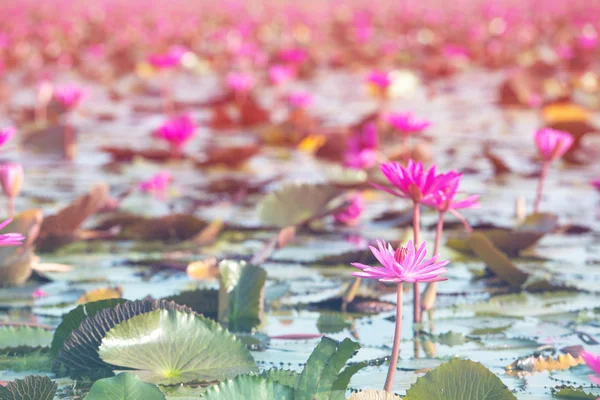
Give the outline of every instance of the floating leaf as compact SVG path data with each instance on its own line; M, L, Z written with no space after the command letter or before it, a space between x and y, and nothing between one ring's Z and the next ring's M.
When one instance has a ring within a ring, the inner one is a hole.
M209 400L237 400L244 399L277 400L294 400L293 389L289 387L258 376L246 375L241 375L234 379L219 383L208 388L204 394L200 396L200 399Z
M213 320L217 320L218 316L219 290L213 289L195 289L197 290L183 292L173 296L166 297L164 300L170 302L174 302L177 304L188 307L195 312Z
M37 349L50 347L53 335L51 330L36 327L20 326L7 326L3 327L0 327L0 352L17 353Z
M249 331L260 323L263 317L264 309L264 290L266 279L266 271L260 267L240 262L228 260L224 260L219 264L220 278L219 301L219 321L233 331Z
M311 354L303 371L300 377L295 394L295 400L302 400L328 399L332 396L337 399L340 393L344 396L347 388L342 384L335 384L340 372L347 362L361 346L357 343L349 339L339 342L325 336Z
M212 148L207 151L203 160L196 161L196 166L201 168L220 165L232 168L238 167L260 152L260 147L257 145L249 145L247 146L240 146L221 148Z
M599 396L589 393L580 388L576 388L566 387L565 388L561 388L555 391L554 397L561 399L582 400L596 400Z
M346 320L344 314L340 313L321 313L317 321L317 327L320 333L335 333L340 332L347 328L350 324Z
M117 325L106 334L99 349L99 355L104 362L121 367L135 369L134 373L144 381L168 385L193 381L207 382L232 378L240 374L253 372L257 370L255 362L247 348L231 334L222 328L216 323L199 315L173 310L158 310L136 316Z
M161 301L142 300L140 301L128 301L110 308L104 308L98 311L93 315L83 320L79 326L71 332L70 336L66 339L55 360L53 369L58 372L64 368L73 376L89 375L97 373L104 374L111 369L98 357L98 349L107 332L116 325L135 316L159 309L176 310L192 312L189 308L177 305L173 302Z
M400 397L388 392L384 391L385 390L368 389L351 395L348 400L399 400Z
M524 357L520 358L506 367L507 373L517 375L522 372L537 372L561 370L565 370L581 364L585 364L584 359L580 356L576 358L569 354L559 354L556 358L551 355L545 356L541 355Z
M331 185L319 184L288 184L265 196L259 203L257 207L259 216L264 224L270 225L282 228L301 224L318 215L326 214L328 204L335 198L341 194L341 191Z
M163 400L166 398L157 386L139 380L137 376L131 373L123 372L114 377L99 380L94 383L85 399L88 400Z
M411 386L406 395L406 399L413 400L516 400L516 398L500 379L480 363L466 360L455 359L440 366L429 372L424 376L417 379L416 383Z
M80 297L76 302L80 304L104 300L122 298L123 289L120 285L115 287L104 287L96 289L86 293Z
M108 300L102 300L81 305L70 311L68 314L64 315L61 322L55 330L51 345L51 355L56 356L62 348L64 343L70 336L72 331L78 328L83 320L96 314L97 312L106 308L112 308L119 304L125 303L128 300L122 299L110 299Z
M53 400L58 387L56 383L52 381L49 377L43 376L27 376L23 379L17 379L13 382L9 382L6 387L0 386L0 400Z
M209 225L204 221L192 215L182 214L176 214L160 217L151 218L127 213L122 213L110 217L106 219L95 228L99 230L107 230L117 226L121 228L121 237L129 239L150 241L155 240L165 241L172 240L186 240L192 238Z

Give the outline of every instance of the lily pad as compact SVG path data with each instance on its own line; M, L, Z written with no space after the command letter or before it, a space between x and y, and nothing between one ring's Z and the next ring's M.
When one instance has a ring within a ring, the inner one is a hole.
M0 386L0 400L52 400L57 390L57 384L49 378L45 376L35 376L27 376L23 379L17 379L13 382L9 382L6 387Z
M455 359L443 364L416 381L407 392L406 399L412 400L516 400L516 398L500 379L481 364L473 361Z
M217 289L197 289L192 291L186 291L173 296L166 297L164 300L169 302L173 301L177 304L188 307L195 312L213 320L217 320L218 315L219 293Z
M96 374L104 375L112 369L102 361L98 355L98 349L107 332L116 325L135 316L159 309L178 310L192 312L189 308L177 305L173 302L143 300L139 301L128 301L110 308L104 308L82 321L78 328L73 330L56 357L53 368L57 373L63 370L73 376Z
M233 331L249 331L260 323L262 319L264 311L264 299L266 276L266 271L260 267L236 261L224 260L219 264L220 278L219 303L219 321Z
M51 330L37 327L19 326L7 326L5 327L0 327L0 353L7 352L11 353L22 352L43 348L49 348L51 343L53 335Z
M62 348L64 343L70 336L72 331L78 328L83 320L92 316L103 309L115 307L116 305L125 303L128 300L122 299L110 299L86 303L77 307L64 316L61 322L55 331L51 346L51 355L56 356Z
M288 184L269 194L260 201L257 207L258 213L262 222L267 225L283 228L289 226L299 225L316 216L327 213L327 206L331 201L343 192L331 185L319 184Z
M99 380L94 383L85 399L88 400L163 400L166 398L157 386L139 380L137 376L131 373L123 372L114 377Z
M211 387L199 398L207 400L229 400L250 399L273 400L295 400L292 388L258 376L242 375L232 380L228 380L217 385Z
M554 393L554 397L560 399L583 400L596 400L598 396L591 393L589 393L584 390L580 388L572 388L568 387L566 388L562 388L558 390Z
M121 367L135 369L134 373L144 381L168 385L192 381L207 382L232 378L240 374L253 372L257 370L255 362L247 348L231 334L212 321L196 314L173 310L157 310L136 316L117 325L106 334L99 349L99 355L104 362Z

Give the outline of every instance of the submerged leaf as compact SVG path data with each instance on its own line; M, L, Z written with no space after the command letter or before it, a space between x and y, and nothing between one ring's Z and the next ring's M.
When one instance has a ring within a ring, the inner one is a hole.
M127 372L123 372L114 377L102 379L95 382L92 386L85 400L164 400L165 396L156 386L142 381L134 374Z
M343 192L331 185L319 184L288 184L269 194L262 198L257 207L258 213L262 222L267 225L275 226L281 228L302 224L311 218L326 213L328 204Z
M193 381L206 382L221 380L256 371L256 364L250 353L242 343L216 323L199 315L173 310L157 310L136 316L117 325L106 334L99 349L99 356L107 363L121 367L135 369L134 373L144 381L169 385Z
M26 377L23 379L17 379L13 382L9 382L5 387L0 386L0 400L53 400L58 387L56 383L46 376L37 376L31 375Z
M440 366L429 372L424 376L417 379L416 383L411 386L406 395L406 400L516 400L516 398L500 379L480 363L466 360L455 359Z
M259 376L245 375L241 375L232 380L228 380L212 386L206 390L204 394L200 396L200 399L209 400L237 400L244 399L277 400L295 400L292 388L264 378Z
M240 262L228 260L224 260L219 264L220 278L219 301L219 321L233 331L249 331L260 323L263 317L264 311L264 299L266 276L266 271L260 267Z

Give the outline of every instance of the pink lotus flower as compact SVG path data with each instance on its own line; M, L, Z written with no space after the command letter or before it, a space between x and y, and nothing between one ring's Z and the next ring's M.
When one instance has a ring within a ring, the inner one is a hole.
M249 91L254 86L255 82L254 77L250 74L238 72L232 72L227 75L226 82L230 89L235 92L240 93L245 93Z
M372 185L378 188L396 196L413 200L414 203L419 203L458 179L462 176L455 171L447 173L437 174L435 165L431 167L428 171L424 171L423 166L421 162L415 162L411 159L408 163L407 167L403 167L399 163L389 162L381 165L381 172L385 175L388 180L397 190L386 188L376 184Z
M166 53L149 55L147 60L149 64L158 69L168 69L176 67L180 65L182 57L188 51L184 48L179 46L172 46Z
M407 247L401 247L394 251L391 245L383 241L377 240L378 249L370 245L371 252L381 264L381 267L375 267L366 265L359 263L350 264L362 271L352 273L353 276L370 279L374 279L384 282L392 282L397 283L406 282L410 283L421 282L436 282L448 279L439 276L447 271L445 267L450 261L444 261L436 262L437 255L425 261L426 252L426 242L422 243L418 251L415 248L411 240L408 242Z
M358 132L348 138L347 149L344 160L344 165L351 168L360 169L371 168L377 163L377 155L376 150L379 143L377 129L374 123L370 123L365 126L361 132Z
M35 298L40 298L48 296L48 294L44 291L39 288L36 288L32 294L32 297Z
M274 65L269 68L268 74L271 81L274 85L281 85L293 79L295 75L294 69L288 66L282 65Z
M600 190L600 179L596 179L591 182L592 186L596 188L598 190Z
M431 125L429 121L417 119L411 112L407 112L405 113L391 113L387 115L387 122L391 125L400 133L407 136L417 133L421 132Z
M4 234L0 234L0 247L17 246L21 245L25 238L22 234L18 233L8 233ZM0 230L4 229L6 226L12 222L12 218L0 223Z
M194 121L190 115L184 114L170 119L167 121L156 131L155 136L168 142L174 152L179 153L184 145L194 136L196 125Z
M363 197L359 194L352 197L350 205L342 211L334 215L335 221L344 225L353 226L357 224L362 213L364 209L364 202Z
M74 109L80 102L84 96L84 91L80 87L76 85L71 83L63 86L59 86L54 89L53 96L56 101L60 104L68 111Z
M16 133L16 129L13 127L7 127L3 129L0 129L0 148L14 137Z
M600 385L600 356L595 356L587 352L582 352L582 356L588 366L596 375L590 375L589 378L595 385Z
M573 142L573 138L569 133L548 128L544 128L537 131L536 132L534 137L536 145L541 155L545 161L553 161L563 156L569 149Z
M300 48L289 48L287 49L282 49L279 53L279 58L284 62L297 65L302 63L308 59L308 53L304 50Z
M171 180L171 175L169 171L161 171L156 174L148 180L140 182L139 188L142 192L160 194L165 192Z
M312 105L314 101L312 94L306 92L302 92L301 91L290 93L287 97L287 101L289 105L293 108L306 108Z
M12 198L18 196L21 190L23 182L24 177L24 173L23 169L21 165L17 163L7 163L0 166L0 183L2 187L4 193L7 197Z
M423 200L423 204L429 207L437 209L440 212L446 212L452 210L471 208L478 207L479 205L479 195L471 195L460 201L454 201L454 198L457 192L462 174L458 174L458 178L446 185L441 189Z
M367 76L366 83L372 85L381 90L387 90L392 82L390 78L388 73L377 70L374 70Z
M377 155L375 151L371 149L363 149L358 151L350 150L345 154L344 162L344 166L355 169L365 169L373 167L377 161Z

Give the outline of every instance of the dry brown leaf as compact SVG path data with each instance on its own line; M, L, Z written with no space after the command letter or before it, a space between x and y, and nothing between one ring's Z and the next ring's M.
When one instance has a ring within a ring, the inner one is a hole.
M112 299L121 298L123 293L123 289L120 285L116 287L102 287L91 291L86 293L80 297L77 301L77 303L82 304L89 302L95 301Z
M532 356L521 358L506 367L507 372L512 375L518 375L527 372L532 373L537 372L561 370L566 370L572 367L585 363L584 359L580 356L576 358L569 354L560 354L555 358L552 356Z
M204 260L193 262L188 265L186 270L188 277L197 280L213 280L218 279L219 275L219 271L216 258L212 257L211 258Z

